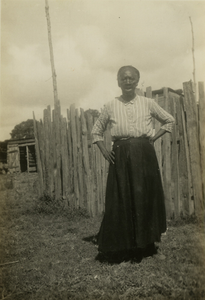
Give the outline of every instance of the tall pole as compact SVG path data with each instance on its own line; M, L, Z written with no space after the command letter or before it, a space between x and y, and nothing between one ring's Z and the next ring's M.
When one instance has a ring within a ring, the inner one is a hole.
M52 44L51 27L50 19L49 10L48 0L45 0L45 9L47 22L48 34L48 38L50 54L51 69L52 73L53 83L54 101L54 102L55 107L58 103L58 99L57 84L56 74L54 62L53 48Z
M194 47L194 36L193 25L191 17L189 17L191 26L192 38L192 50L193 66L193 80L194 86L195 98L198 103L197 87L196 83L195 70L195 62Z

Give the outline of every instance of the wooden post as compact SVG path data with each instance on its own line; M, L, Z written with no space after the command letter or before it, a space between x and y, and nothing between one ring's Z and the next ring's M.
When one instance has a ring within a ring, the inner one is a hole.
M178 181L178 189L179 187L178 196L179 203L178 205L179 211L183 213L183 215L189 215L190 207L189 203L190 201L194 202L191 199L191 187L188 183L190 179L190 174L188 170L187 159L186 156L185 144L186 142L186 131L183 126L182 114L184 114L183 107L181 101L183 101L183 97L177 97L179 98L175 98L175 115L176 137L177 146L178 166L178 172L179 176ZM172 161L172 165L174 166L176 161Z
M54 101L54 104L57 104L58 99L57 86L56 74L54 62L53 48L52 44L51 27L49 11L48 1L46 0L45 1L45 9L47 21L48 34L48 38L50 54L51 67L53 82Z
M54 190L54 150L53 143L54 141L52 129L51 113L51 109L50 105L48 106L47 107L47 113L48 131L48 136L49 146L48 144L49 151L48 149L49 155L49 160L48 158L49 164L49 192L51 196L53 196Z
M54 111L54 124L55 147L55 151L56 163L54 167L55 171L54 170L55 174L54 178L55 182L55 198L57 199L61 198L62 192L62 169L61 144L61 130L60 132L61 124L61 113L60 102L58 101L56 101L56 103Z
M198 134L197 115L196 103L194 94L192 88L192 81L183 83L184 93L184 104L186 113L187 125L187 131L189 150L190 159L191 167L192 180L194 189L194 197L195 209L196 215L201 215L203 207L202 184L200 164L199 140Z
M166 211L169 218L173 216L173 211L174 211L172 199L171 190L171 149L170 136L169 134L165 134L163 137L163 153L162 153L164 161L163 170L163 178L164 188L166 192L165 195ZM164 98L164 107L167 112L170 112L168 100L168 88L164 88L163 90Z
M187 132L186 113L184 106L184 98L181 97L180 99L181 105L181 113L183 130L184 138L185 151L186 159L187 170L188 182L189 203L189 215L193 214L194 212L194 198L193 185L191 171L191 167L189 150L189 146Z
M81 114L80 114L82 130L82 137L83 163L84 174L85 190L85 205L90 215L91 213L91 199L92 195L91 190L92 183L91 182L91 173L89 161L88 143L87 134L87 127L83 109L81 109Z
M199 132L200 148L200 152L201 164L200 162L202 178L203 192L203 200L205 200L205 172L204 168L205 164L205 129L204 131L205 125L205 99L204 84L203 82L199 82L198 84L199 96Z
M179 217L181 210L181 206L179 188L180 190L179 183L179 172L178 151L178 124L176 116L176 101L177 101L176 97L172 94L172 96L169 92L169 94L170 112L173 117L175 117L175 122L173 126L173 129L171 133L171 189L172 201L174 205L174 215L175 217Z
M76 208L79 207L79 192L78 175L78 161L77 154L78 156L77 149L77 135L76 126L75 109L75 104L73 104L70 106L70 110L71 128L72 139L73 153L73 159L74 177L74 183L75 201L75 206Z
M91 202L90 204L91 216L95 216L96 212L95 209L96 191L96 172L95 159L95 155L96 145L93 145L91 141L90 140L89 156L90 160L91 178ZM91 132L93 127L93 118L91 114L89 112L86 116L88 128L88 135L91 136Z
M39 194L42 195L43 193L43 176L41 160L40 153L39 144L38 133L36 124L35 115L33 111L34 132L35 142L36 159L37 161L37 171L39 175L39 181L40 189Z
M41 121L37 123L37 127L39 142L39 149L41 161L42 168L43 182L44 186L43 184L43 193L45 190L45 157L44 144L45 140L44 135L44 130L42 120L39 120Z
M49 128L49 123L48 118L49 120L48 111L47 109L44 109L44 128L45 136L44 134L45 140L44 139L45 145L44 151L45 157L44 155L45 163L45 190L46 194L50 196L52 195L51 190L51 177L50 179L51 172L50 165L51 167L50 158L50 149L49 145L50 141Z
M73 152L72 139L71 124L70 115L70 111L71 110L67 109L67 118L68 122L67 127L67 138L68 148L69 166L69 183L70 181L69 190L70 199L69 202L72 207L76 206L75 205L75 201L74 186L74 173L73 156Z
M82 135L80 123L78 109L75 109L76 126L77 138L77 170L78 174L79 198L79 206L80 208L84 208L84 181L82 159L82 143L81 138L82 140Z

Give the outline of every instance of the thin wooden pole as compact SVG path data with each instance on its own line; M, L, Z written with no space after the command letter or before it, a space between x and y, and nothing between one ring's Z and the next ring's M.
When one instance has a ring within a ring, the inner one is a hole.
M198 84L199 96L199 132L200 150L200 157L201 165L200 163L202 176L203 195L203 199L205 202L205 172L204 168L205 162L205 130L204 132L205 124L205 97L204 84L203 82L199 82Z
M194 100L191 82L185 82L184 84L183 82L184 97L184 101L186 113L187 127L187 131L189 150L189 154L191 167L191 171L193 183L194 191L194 199L195 209L196 215L200 216L202 212L203 207L202 186L202 182L200 164L200 159L199 142L197 122L197 109L196 104Z
M50 20L49 9L48 0L45 0L45 9L47 22L48 34L48 38L50 54L51 67L53 82L54 101L54 104L57 104L58 98L57 85L57 81L56 77L57 77L55 69L54 60L53 48L52 43L51 26Z
M37 158L37 171L39 175L40 189L39 194L40 192L40 196L43 192L43 175L42 164L40 154L39 141L39 137L36 124L35 115L33 111L34 132L35 140L36 160Z
M189 17L190 22L191 26L192 38L192 50L193 66L193 78L194 86L195 98L196 102L198 102L198 98L197 87L196 83L195 68L195 62L194 47L194 34L193 25L191 17Z

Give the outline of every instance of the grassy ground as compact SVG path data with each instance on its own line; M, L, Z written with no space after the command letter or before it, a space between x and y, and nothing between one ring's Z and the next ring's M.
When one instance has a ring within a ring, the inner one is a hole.
M82 212L76 212L63 209L59 203L55 204L57 208L54 215L47 205L43 205L37 198L35 180L35 175L23 175L18 179L3 175L0 179L0 227L1 248L0 253L0 299L30 300L53 299L97 299L101 300L120 299L205 299L205 236L203 226L197 223L187 222L169 223L168 233L162 237L162 241L159 245L158 254L144 259L138 264L133 264L126 262L111 265L107 263L101 263L94 259L98 252L96 247L93 243L84 241L84 239L97 233L102 217L89 218Z

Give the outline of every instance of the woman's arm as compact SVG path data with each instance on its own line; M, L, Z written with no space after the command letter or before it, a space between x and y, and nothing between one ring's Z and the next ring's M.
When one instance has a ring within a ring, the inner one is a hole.
M106 107L105 107L94 125L92 131L93 141L94 145L96 143L105 159L109 161L110 163L114 164L114 159L115 159L113 151L108 151L105 146L104 141L103 135L107 125L109 121L109 115L107 110Z
M112 163L113 164L114 164L115 156L115 155L114 151L109 151L107 150L103 141L97 141L96 143L105 159L109 161L108 162Z
M154 144L154 142L159 138L164 135L167 131L164 129L159 129L159 130L154 136L149 139L150 142L153 146Z

